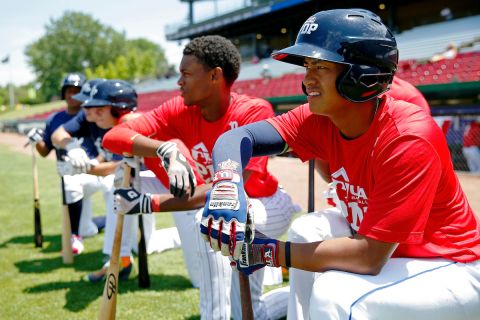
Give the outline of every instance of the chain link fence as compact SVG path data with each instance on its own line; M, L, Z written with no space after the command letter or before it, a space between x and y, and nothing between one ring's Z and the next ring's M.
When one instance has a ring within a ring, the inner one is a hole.
M454 115L450 116L433 116L434 119L446 135L446 139L449 147L453 164L456 171L473 172L480 174L480 169L476 163L476 162L480 161L480 127L480 116L468 115ZM466 149L470 147L470 151ZM472 153L471 151L477 151Z

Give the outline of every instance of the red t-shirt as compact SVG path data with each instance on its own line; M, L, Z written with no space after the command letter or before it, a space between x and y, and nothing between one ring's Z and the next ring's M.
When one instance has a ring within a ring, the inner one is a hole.
M389 90L384 94L394 98L394 99L399 100L405 101L419 106L423 108L430 114L430 108L428 103L420 91L414 86L410 83L402 79L397 76L394 76L392 84Z
M131 143L111 143L115 138L115 129L124 127L129 128L138 133L153 139L161 140L180 139L188 149L195 163L196 171L205 183L211 182L214 174L211 154L216 141L221 134L231 129L269 118L274 116L273 107L265 100L232 93L231 98L231 103L223 117L213 122L209 122L203 118L199 106L186 106L182 97L178 96L167 101L155 109L145 114L140 118L134 119L115 128L105 136L103 143L105 147L120 154L131 153ZM268 157L253 157L246 168L252 172L245 186L246 193L251 197L263 197L270 196L276 192L278 185L278 181L267 169ZM163 175L158 170L158 159L145 159L146 166L156 173L159 178Z
M278 117L268 120L303 161L316 157L328 161L332 172L331 176L341 203L343 213L354 230L363 235L380 241L400 243L395 252L395 257L440 257L463 262L480 259L480 225L470 206L454 172L445 138L431 116L418 106L388 97L383 98L371 126L362 136L351 140L344 139L335 125L327 117L311 114L308 103Z

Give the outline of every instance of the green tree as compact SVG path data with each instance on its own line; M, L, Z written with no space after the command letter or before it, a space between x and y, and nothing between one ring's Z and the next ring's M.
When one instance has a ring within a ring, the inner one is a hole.
M169 67L164 55L162 48L146 39L141 38L126 41L126 53L118 56L114 61L110 61L105 65L99 65L94 68L87 68L86 71L87 76L93 78L97 77L118 78L136 82L146 78L160 77L167 74Z
M45 27L45 34L40 38L27 46L25 53L29 64L33 69L36 75L36 81L39 85L39 96L48 101L59 95L61 81L68 72L84 72L89 79L97 77L110 78L118 78L132 81L142 79L147 77L164 75L168 69L168 65L161 47L145 39L127 40L124 32L119 32L108 26L104 25L90 15L79 12L66 11L59 19L51 19Z
M102 25L99 21L94 19L89 15L77 12L67 12L57 20L51 19L45 27L46 33L41 38L27 46L25 52L29 64L33 67L37 80L40 84L40 93L48 100L59 94L60 83L65 74L71 72L83 72L84 65L96 66L107 63L111 58L122 54L126 41L125 35L116 31L110 27Z
M8 106L9 102L9 96L8 89L8 85L4 87L1 87L0 85L0 106Z
M128 40L129 56L135 56L135 55L139 57L139 74L143 76L154 76L158 77L163 76L167 73L169 67L168 62L165 57L163 49L157 45L145 39L140 38L140 39Z

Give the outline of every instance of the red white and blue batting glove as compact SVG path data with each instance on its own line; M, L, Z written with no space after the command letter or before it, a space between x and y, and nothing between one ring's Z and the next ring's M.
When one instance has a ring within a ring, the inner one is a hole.
M221 251L222 255L231 256L235 259L239 259L244 241L253 239L254 228L253 225L253 217L244 188L239 175L235 170L227 169L223 169L215 172L214 182L212 190L207 193L206 202L201 222L201 233L203 237L215 251Z
M240 259L231 262L232 266L236 266L239 271L247 275L248 275L266 266L275 267L279 267L278 252L279 244L278 240L269 238L257 230L252 243L244 243L242 247Z

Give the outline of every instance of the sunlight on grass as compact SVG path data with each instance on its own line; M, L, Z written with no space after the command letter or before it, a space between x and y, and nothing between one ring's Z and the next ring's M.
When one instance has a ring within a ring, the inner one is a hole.
M2 222L0 236L0 267L2 271L0 278L2 285L0 297L2 319L96 319L104 283L91 284L80 281L84 275L97 269L102 265L102 249L104 233L85 240L86 251L76 258L72 266L63 265L60 254L61 244L61 207L59 181L53 160L38 158L41 215L44 240L43 249L35 248L33 240L33 193L30 156L12 152L6 147L0 144L0 218ZM198 319L199 291L191 286L184 264L181 250L173 250L165 253L149 255L149 268L152 284L150 289L140 289L137 284L136 271L132 280L120 283L120 293L117 303L117 319ZM95 196L94 215L103 215L105 210L100 193ZM170 214L157 215L158 225L173 226L173 221Z
M20 119L29 116L42 113L60 108L66 105L64 101L55 101L47 103L35 105L27 105L19 110L8 110L0 113L0 121L5 120L9 120Z
M31 163L31 156L13 152L4 145L0 145L0 218L2 222L0 232L0 267L2 271L0 275L1 290L0 301L2 308L0 319L96 319L99 309L104 283L92 284L81 281L83 276L101 267L102 261L103 232L97 236L85 239L85 252L76 258L73 265L64 265L60 256L61 244L61 207L59 179L56 173L54 160L37 157L39 177L41 215L44 240L43 249L35 248L33 240L33 193ZM192 287L183 260L182 251L178 249L148 256L151 285L150 289L139 289L137 281L138 271L134 270L133 279L120 283L119 295L117 303L117 319L199 319L199 290ZM175 226L171 214L156 214L156 228ZM94 197L94 215L105 215L105 208L101 194L97 193ZM281 286L268 286L266 292Z

